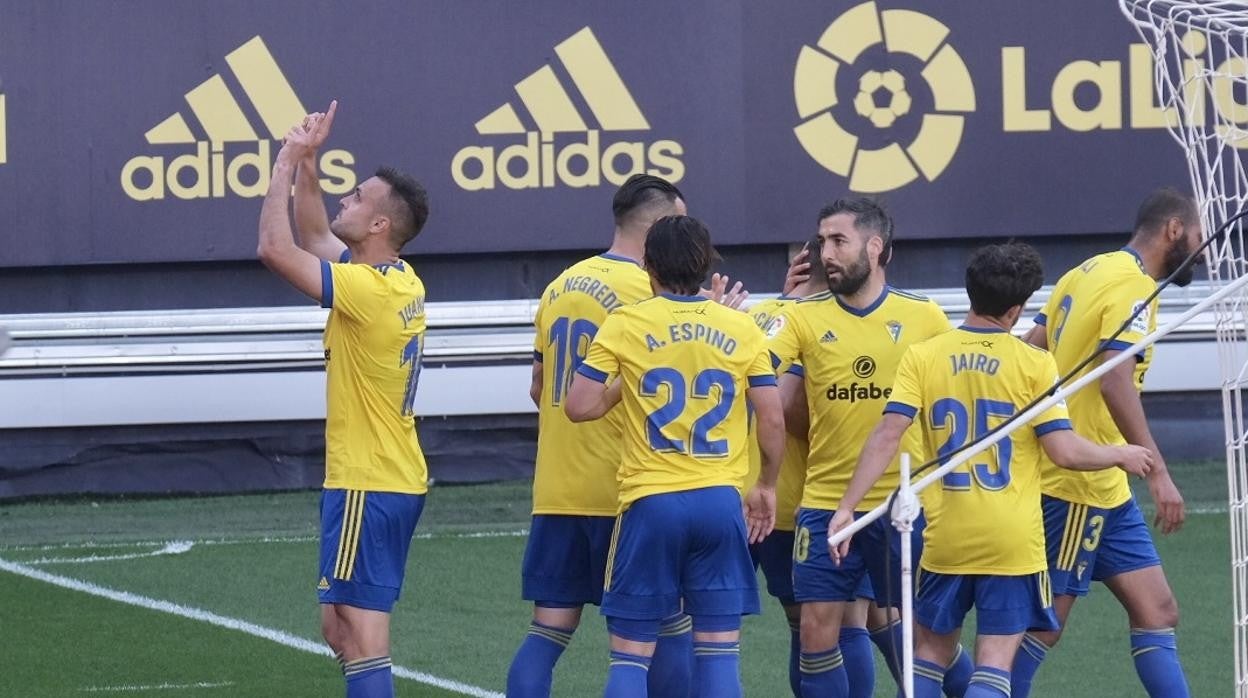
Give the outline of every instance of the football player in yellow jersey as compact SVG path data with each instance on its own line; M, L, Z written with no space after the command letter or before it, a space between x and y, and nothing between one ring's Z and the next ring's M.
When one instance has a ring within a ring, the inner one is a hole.
M801 606L792 595L792 550L797 508L801 502L801 488L806 478L806 454L811 449L805 438L806 427L802 426L798 437L790 430L785 436L784 460L780 466L780 478L776 488L776 525L774 531L760 543L750 548L768 584L768 593L779 601L789 625L789 687L797 698L801 697L800 657L801 653ZM817 239L805 242L792 260L785 281L785 292L777 297L756 303L748 310L755 323L772 336L785 324L784 311L799 299L827 291L827 277L818 252L820 244ZM866 599L872 598L870 581L864 577L855 595L859 598L849 619L842 625L839 645L846 658L846 668L851 674L850 685L860 684L862 696L871 696L875 682L875 661L866 629ZM751 437L749 485L757 479L762 460L757 439ZM777 367L780 375L790 369L788 364Z
M388 623L402 584L408 550L427 492L426 466L415 431L413 404L418 380L425 325L423 284L399 255L402 247L420 232L429 214L426 192L414 178L384 167L342 199L339 213L331 223L325 211L316 174L316 151L328 135L337 106L332 102L327 114L313 114L291 130L278 154L260 216L258 256L273 272L330 310L324 338L327 381L326 472L321 507L319 596L323 634L343 668L348 696L393 696ZM296 245L289 219L289 201L297 170L296 217L301 240Z
M946 666L955 653L965 614L974 606L977 614L976 666L965 695L969 698L1010 698L1010 667L1025 631L1056 628L1049 587L1040 496L1041 447L1061 467L1092 470L1122 466L1122 472L1145 475L1152 458L1148 449L1136 446L1100 446L1074 434L1065 405L1058 403L1014 431L991 449L945 475L926 497L927 523L916 602L915 698L940 698ZM1031 246L1015 243L979 248L966 269L966 287L972 308L962 327L909 347L902 360L884 414L862 450L852 481L828 529L832 534L853 523L857 506L892 462L907 429L918 420L926 451L945 459L1015 415L1057 382L1057 367L1052 356L1010 335L1028 299L1043 282L1041 258ZM849 553L849 540L832 553L838 560Z
M791 691L800 698L800 624L801 606L793 597L793 550L796 509L800 503L808 451L809 412L798 408L786 414L786 450L777 491L778 510L776 531L752 551L761 561L769 592L781 600L790 628L790 654L789 675ZM851 698L870 698L875 690L875 659L870 646L875 643L895 679L898 675L901 625L897 610L876 606L869 576L863 575L855 592L855 599L845 605L837 643L843 658ZM817 235L792 260L785 282L788 296L808 297L827 291L827 276L819 252L821 243ZM800 365L782 365L778 367L780 385L789 390L793 405L805 406L804 371ZM950 672L950 695L960 695L973 669L968 655L959 654L955 669ZM750 309L757 323L765 316L769 322L769 336L777 334L784 324L783 312L773 312L763 301ZM791 298L783 303L786 308L797 300ZM788 476L796 469L801 470L798 477ZM752 462L751 472L757 474L757 469Z
M628 179L613 196L614 236L610 249L571 266L544 289L537 312L531 395L539 411L538 447L533 492L533 517L523 562L522 597L534 603L533 621L508 671L507 694L510 698L549 697L553 668L578 627L584 603L601 603L607 554L618 508L617 474L623 437L623 411L614 410L600 420L574 425L562 409L572 381L600 327L612 310L653 296L649 276L640 266L647 230L660 217L686 213L681 191L662 178L641 173ZM692 658L689 617L677 613L665 622L650 681L653 695L688 696Z
M1146 524L1122 473L1114 471L1081 473L1047 468L1043 476L1045 527L1057 617L1063 626L1076 598L1087 594L1092 580L1102 581L1122 603L1130 622L1132 651L1137 673L1150 696L1187 696L1187 685L1178 657L1174 630L1178 622L1177 603L1167 581ZM1060 371L1065 374L1100 348L1156 288L1156 282L1179 270L1185 258L1201 243L1199 212L1191 198L1170 188L1148 195L1138 211L1133 235L1125 249L1092 257L1062 277L1026 340L1053 353ZM1153 351L1151 346L1134 361L1126 361L1068 400L1075 429L1100 444L1140 444L1157 455L1148 482L1163 534L1179 529L1185 516L1182 498L1173 482L1148 427L1139 392ZM1015 665L1015 698L1027 695L1037 666L1060 637L1061 630L1027 635ZM1100 356L1107 360L1155 329L1157 304L1155 299ZM1179 287L1191 282L1190 266L1174 279Z
M662 621L682 608L693 618L696 696L726 698L741 695L738 654L741 615L759 612L757 585L748 547L771 531L775 516L775 486L784 446L783 416L764 337L748 316L695 294L715 257L707 229L695 219L679 216L659 219L646 237L644 261L657 297L615 310L600 329L573 383L564 408L574 422L601 418L618 402L625 418L620 481L620 515L613 535L602 607L611 635L611 664L605 694L608 698L647 696L646 676ZM748 531L740 491L748 466L747 399L753 408L764 458L759 482L746 499Z
M877 603L882 607L898 605L897 589L888 589L885 571L888 564L899 570L899 537L886 523L872 528L857 544L844 564L834 566L826 545L826 527L851 478L856 458L887 399L898 362L907 346L951 329L940 306L925 298L888 287L884 269L891 256L893 221L879 204L869 199L840 200L820 210L818 235L830 293L799 301L786 312L784 325L768 343L777 365L788 361L800 365L801 381L782 381L782 395L791 423L802 423L802 411L809 413L809 457L795 542L793 582L796 601L802 604L801 633L801 688L804 696L849 696L849 682L838 642L845 606L854 600L860 580L868 573ZM863 503L864 511L880 503L897 480L895 467Z

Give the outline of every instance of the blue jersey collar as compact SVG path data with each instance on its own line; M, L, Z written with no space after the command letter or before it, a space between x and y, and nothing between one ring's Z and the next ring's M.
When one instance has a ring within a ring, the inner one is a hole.
M641 265L639 261L620 255L618 255L607 252L603 252L598 256L609 260L634 264L640 267Z
M861 309L850 306L844 303L839 295L833 294L833 296L842 309L851 314L860 317L865 317L880 307L892 289L886 284L883 288L878 298L866 307Z
M664 292L659 294L661 296L667 299L679 302L684 302L693 303L707 301L708 299L701 296L688 296Z
M1132 255L1140 269L1144 271L1144 264L1141 256L1138 251L1128 245L1121 248L1121 251L1126 252Z
M1005 333L1008 331L1004 328L986 327L975 327L964 325L959 325L958 329L963 331L981 334L990 334Z

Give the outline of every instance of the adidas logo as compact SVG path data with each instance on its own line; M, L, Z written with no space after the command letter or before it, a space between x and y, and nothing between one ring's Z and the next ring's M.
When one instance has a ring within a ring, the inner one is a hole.
M7 161L7 141L6 96L0 93L0 164L5 164Z
M528 130L512 102L504 103L474 124L479 136L524 136L524 141L498 147L491 145L469 145L454 154L450 171L456 184L467 191L491 190L499 184L510 189L554 188L560 184L577 188L600 186L604 180L618 186L633 174L644 172L678 182L684 177L683 147L673 140L604 142L603 133L650 131L650 125L591 29L587 26L554 47L564 74L548 63L514 85L519 101L536 127ZM555 141L558 134L579 134L579 139ZM597 128L590 128L583 115L591 113ZM577 88L575 93L564 87L569 80Z
M184 95L186 101L205 138L197 138L184 114L177 111L145 133L146 143L156 146L194 146L194 151L167 158L162 155L138 155L125 163L120 176L122 188L129 197L137 201L162 200L168 194L184 200L226 197L228 192L241 197L263 197L268 188L275 140L280 140L289 128L301 121L307 112L262 39L258 35L225 56L233 77L247 98L255 115L250 116L221 73L212 76ZM321 187L328 194L344 194L355 188L354 155L344 150L327 150L320 155ZM227 151L226 144L247 144ZM256 123L264 124L260 133L252 125Z
M330 589L330 585L326 577L322 576L317 586L318 591L327 591Z
M829 343L836 342L838 339L836 335L831 330L827 330L820 339L820 343Z

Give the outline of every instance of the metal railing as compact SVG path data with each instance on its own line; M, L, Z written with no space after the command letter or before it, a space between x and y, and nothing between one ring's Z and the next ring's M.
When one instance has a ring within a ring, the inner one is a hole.
M321 334L328 310L308 307L35 314L0 316L0 325L11 335L12 345L0 359L0 376L19 376L162 372L210 372L313 367L322 363ZM427 303L426 363L449 364L472 362L528 363L533 345L532 323L537 300ZM1159 324L1180 313L1211 292L1209 285L1194 285L1186 289L1168 288L1160 297ZM920 290L941 305L956 324L969 312L969 301L961 289ZM1206 312L1187 324L1171 340L1187 342L1213 340L1213 317ZM1045 287L1034 296L1020 327L1030 326L1029 318L1043 306L1053 288Z

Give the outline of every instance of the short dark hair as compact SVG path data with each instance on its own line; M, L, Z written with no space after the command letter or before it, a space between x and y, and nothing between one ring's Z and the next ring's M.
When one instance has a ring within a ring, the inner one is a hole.
M667 216L659 219L650 227L645 241L644 254L644 266L662 287L686 295L696 295L705 279L713 263L719 260L719 255L712 246L709 231L699 220L689 216Z
M1010 242L1005 244L987 245L975 250L968 263L965 276L966 289L971 303L971 308L976 314L995 318L1003 316L1008 310L1016 306L1025 305L1028 300L1043 283L1043 264L1039 253L1030 245L1019 242Z
M429 213L428 195L423 186L414 178L392 167L383 166L376 171L375 176L384 181L390 186L389 201L391 209L391 219L392 239L398 250L420 233L426 223Z
M615 224L620 226L626 223L635 213L659 203L671 205L678 199L684 198L680 190L673 184L667 180L657 176L646 174L635 174L627 179L619 188L613 198L612 206Z
M806 261L811 265L808 271L809 277L817 283L826 287L827 283L827 273L822 258L821 250L822 246L822 240L817 234L798 244L799 248L804 247L809 251Z
M1187 225L1193 225L1199 222L1199 213L1193 198L1175 188L1164 187L1149 194L1141 204L1137 212L1134 231L1138 235L1150 237L1163 229L1167 221L1173 218L1180 218Z
M866 197L860 197L849 199L839 199L825 206L820 210L817 223L837 214L846 213L852 216L855 229L868 232L881 238L883 246L877 262L880 267L886 266L892 255L894 224L891 216L880 201Z

